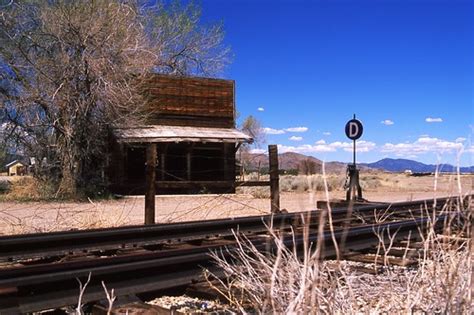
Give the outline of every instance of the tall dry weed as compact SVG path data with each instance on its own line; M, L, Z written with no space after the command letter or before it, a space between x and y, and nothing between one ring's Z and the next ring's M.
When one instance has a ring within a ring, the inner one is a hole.
M471 228L472 208L470 201L466 208L449 209L445 208L441 212L462 212L460 221L447 222L443 233L438 233L431 226L423 237L417 257L418 267L401 267L389 265L388 258L395 243L381 239L380 253L383 257L383 263L375 274L362 271L361 267L370 268L378 268L373 264L368 265L345 260L323 261L318 253L318 245L306 243L302 254L284 245L282 236L269 226L270 238L276 249L272 254L260 252L246 237L236 234L237 248L226 252L214 252L212 256L217 265L224 271L225 277L216 288L235 307L243 313L316 314L343 314L376 313L402 314L411 313L472 314L474 307L471 294L472 278Z
M46 181L44 181L28 176L26 176L12 182L9 186L0 196L0 201L13 201L22 202L26 201L49 200L54 199L55 191L54 185Z
M7 210L0 210L4 214L1 218L3 227L0 231L0 233L8 235L13 234L38 233L43 233L76 229L81 230L110 227L116 227L126 225L130 223L130 213L124 210L118 211L114 211L113 214L97 205L91 205L90 209L81 211L70 209L62 209L59 204L59 209L55 210L46 209L36 209L32 207L29 214L19 216Z
M294 191L298 192L313 191L324 191L326 184L329 191L338 190L343 188L345 177L344 175L330 174L332 175L318 174L315 175L285 175L280 177L280 187L281 191Z

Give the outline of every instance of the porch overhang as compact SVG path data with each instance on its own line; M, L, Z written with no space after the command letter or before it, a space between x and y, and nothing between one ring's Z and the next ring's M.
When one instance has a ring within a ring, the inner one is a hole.
M117 138L117 141L123 143L151 143L174 142L203 142L226 143L252 143L253 139L244 133L234 128L221 128L199 127L180 126L158 125L153 125L151 126L144 126L128 128L118 128L114 130L114 133Z

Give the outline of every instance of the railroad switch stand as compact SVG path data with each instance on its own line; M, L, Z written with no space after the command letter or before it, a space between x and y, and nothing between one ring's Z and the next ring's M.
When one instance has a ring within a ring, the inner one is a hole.
M359 182L359 170L357 169L355 164L348 164L346 174L346 180L344 186L345 191L346 189L346 201L355 200L360 201L364 201L363 197L362 196L362 189ZM357 197L356 194L356 189L357 191Z
M346 135L349 139L353 140L353 164L348 164L346 174L346 180L344 185L344 189L346 189L346 201L365 201L362 196L362 190L359 181L359 171L356 166L356 140L362 136L363 130L363 126L361 122L356 119L355 113L352 119L348 121L345 127L345 131ZM356 194L356 188L357 190L357 197Z

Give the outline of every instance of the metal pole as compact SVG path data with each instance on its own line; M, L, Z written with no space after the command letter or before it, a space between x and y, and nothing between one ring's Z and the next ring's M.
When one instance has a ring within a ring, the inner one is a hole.
M356 140L353 140L353 163L355 169L356 166Z
M356 166L356 140L353 140L353 163L355 169ZM356 119L356 115L354 113L353 115L353 119Z

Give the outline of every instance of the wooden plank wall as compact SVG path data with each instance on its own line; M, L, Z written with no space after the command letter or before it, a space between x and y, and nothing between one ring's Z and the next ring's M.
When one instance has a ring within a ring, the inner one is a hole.
M184 193L196 193L204 190L217 193L233 193L235 177L235 143L209 143L205 144L183 143L157 143L157 157L158 165L156 169L157 194ZM108 171L112 192L130 195L145 194L146 167L148 163L145 158L146 154L145 145L141 146L137 145L132 148L128 146L115 143L110 149L112 154ZM190 162L187 160L189 151ZM188 169L190 170L188 178Z
M234 81L217 79L189 77L176 77L156 74L150 78L146 92L147 100L148 98L149 123L154 124L165 124L185 126L198 126L232 128L235 127L234 114L235 110L234 101Z

